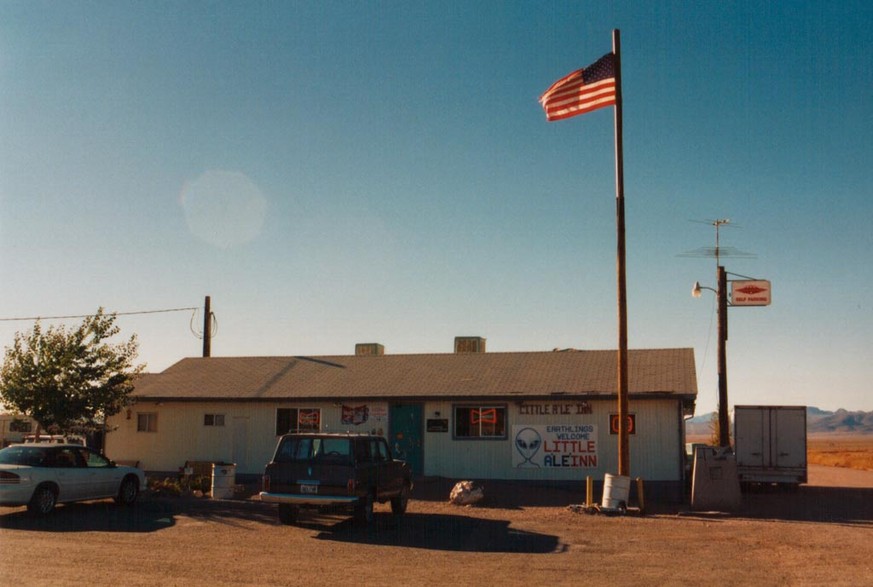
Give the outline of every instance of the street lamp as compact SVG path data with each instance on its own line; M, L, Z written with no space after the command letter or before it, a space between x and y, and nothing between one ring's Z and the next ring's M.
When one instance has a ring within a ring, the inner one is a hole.
M719 403L718 407L719 447L730 447L728 412L726 350L726 343L728 336L728 330L727 309L728 305L727 296L727 278L725 268L719 265L717 271L718 288L714 289L702 286L696 281L691 292L693 297L700 298L702 289L707 289L716 293L718 302L718 391Z
M696 281L692 289L691 293L692 297L697 298L701 298L702 290L705 289L718 293L716 289L704 286L703 286L698 282Z

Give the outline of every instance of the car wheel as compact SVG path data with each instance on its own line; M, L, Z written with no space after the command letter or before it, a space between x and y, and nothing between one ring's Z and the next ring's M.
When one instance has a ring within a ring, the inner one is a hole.
M372 523L374 519L374 498L372 493L369 493L360 498L355 510L355 518L357 522L363 525L368 525Z
M280 522L287 525L293 524L298 520L299 508L295 506L284 504L280 504L278 507L278 514Z
M391 499L391 505L392 513L396 516L403 515L406 511L408 505L409 495L409 486L405 484L404 485L399 495Z
M116 503L126 506L132 505L137 499L139 491L139 484L137 479L133 477L126 477L121 483L118 494L115 498Z
M36 490L27 506L28 511L40 515L47 515L54 509L57 497L55 492L50 486L39 486Z

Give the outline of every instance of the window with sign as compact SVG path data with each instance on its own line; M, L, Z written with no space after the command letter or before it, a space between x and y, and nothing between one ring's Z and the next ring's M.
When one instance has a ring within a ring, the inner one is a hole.
M278 408L276 418L276 434L277 436L289 433L300 432L320 432L321 412L320 408Z
M506 412L506 406L488 405L481 406L454 406L454 438L483 439L507 439Z

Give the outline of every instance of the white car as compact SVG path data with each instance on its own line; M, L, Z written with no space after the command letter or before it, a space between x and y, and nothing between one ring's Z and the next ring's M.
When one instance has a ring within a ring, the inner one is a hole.
M121 505L132 505L146 485L144 472L137 468L117 465L99 453L78 444L63 444L37 443L13 445L0 450L0 505L7 506L27 505L29 511L41 515L49 514L57 503L63 503L112 497Z

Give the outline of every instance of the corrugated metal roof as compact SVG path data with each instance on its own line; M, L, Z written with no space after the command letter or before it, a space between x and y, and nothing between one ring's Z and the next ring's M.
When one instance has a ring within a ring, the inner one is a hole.
M134 397L141 399L183 400L279 400L286 399L514 397L585 396L616 395L617 351L570 351L361 356L229 357L185 358L159 374L137 381ZM630 350L628 355L629 393L678 395L692 400L698 394L693 348Z

